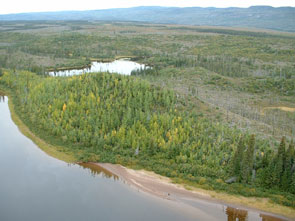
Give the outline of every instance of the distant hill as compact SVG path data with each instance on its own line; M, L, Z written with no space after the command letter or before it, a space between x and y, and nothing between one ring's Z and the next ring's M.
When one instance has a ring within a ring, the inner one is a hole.
M183 24L190 25L226 26L235 27L244 27L268 29L283 31L295 32L295 7L282 7L276 8L268 6L254 6L247 8L217 8L209 7L211 8L189 7L185 8L171 7L162 7L153 6L149 7L144 7L124 8L100 10L78 11L43 12L0 15L0 21L25 20L93 20L116 21L134 21L156 23Z

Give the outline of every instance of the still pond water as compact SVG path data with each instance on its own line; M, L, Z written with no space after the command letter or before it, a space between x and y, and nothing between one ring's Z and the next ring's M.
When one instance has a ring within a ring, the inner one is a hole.
M102 72L118 73L124 75L131 75L131 72L135 70L145 69L146 68L151 68L147 66L146 65L137 63L138 62L131 61L127 59L120 59L112 62L92 62L90 67L89 67L82 69L75 69L69 70L55 71L49 72L50 77L51 76L66 76L79 75L83 73Z

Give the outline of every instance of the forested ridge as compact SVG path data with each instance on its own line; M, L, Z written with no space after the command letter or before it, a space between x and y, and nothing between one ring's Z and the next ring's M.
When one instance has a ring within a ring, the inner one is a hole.
M295 154L293 142L283 137L279 146L274 149L267 139L262 139L234 127L230 127L222 123L214 122L195 111L191 111L185 106L186 102L172 90L161 88L139 78L106 73L84 74L80 76L66 77L55 77L40 76L27 71L4 70L3 75L0 79L0 85L11 90L14 96L13 100L19 114L31 128L42 131L58 139L68 148L74 152L81 161L91 161L110 162L143 167L169 177L182 179L203 187L203 188L250 196L268 197L277 202L288 206L295 207Z
M212 26L247 27L295 32L294 19L294 7L282 7L260 6L254 6L247 8L236 8L238 7L221 8L207 7L209 8L195 7L170 7L148 6L141 6L143 7L119 8L98 10L76 11L41 12L12 14L6 14L0 15L0 21L15 21L26 20L31 21L58 20L63 21L67 20L102 21L128 21L145 22L163 24L178 24Z

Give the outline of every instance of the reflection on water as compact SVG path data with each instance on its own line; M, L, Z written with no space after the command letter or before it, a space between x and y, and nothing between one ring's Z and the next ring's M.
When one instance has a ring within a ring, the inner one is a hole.
M227 207L226 212L226 213L228 217L228 221L234 221L238 220L241 221L245 221L249 219L247 219L248 217L248 212L246 210L236 209L231 207Z
M254 220L253 217L249 216L248 215L248 211L246 210L238 209L230 207L227 207L225 212L227 216L227 220L230 221L243 221ZM283 219L269 215L263 214L259 214L259 220L264 221L282 221L285 219Z
M281 221L284 219L282 219L268 215L262 214L260 214L261 220L264 221Z
M0 185L0 220L20 220L24 221L39 220L49 221L54 220L139 220L143 221L158 220L164 221L193 220L237 220L241 221L246 220L278 221L283 220L256 212L237 209L230 207L224 209L224 205L201 200L185 201L191 207L187 207L147 196L134 190L120 181L119 177L96 165L87 163L73 164L68 164L48 156L43 152L30 140L22 135L11 119L7 102L8 98L0 95L0 174L1 178Z
M114 181L119 180L119 178L118 176L114 174L102 167L101 166L90 163L79 163L79 164L82 168L87 169L90 171L93 176L99 175L105 178L113 178Z
M21 133L11 119L7 101L8 100L6 96L4 102L0 102L0 216L0 221L25 221L40 220L44 221L61 220L79 221L84 220L139 220L143 221L158 220L164 221L195 220L198 214L189 214L184 211L176 204L171 204L163 200L150 197L140 193L132 189L120 181L116 181L119 178L106 171L100 170L87 164L78 165L65 163L47 155L42 151L30 140Z
M131 75L131 72L135 70L145 69L150 67L131 61L127 59L120 59L112 62L92 62L90 66L86 68L82 69L75 69L69 70L55 71L49 72L50 77L51 76L68 76L79 75L84 73L103 72L118 73L124 75Z
M0 102L5 102L5 96L0 94Z

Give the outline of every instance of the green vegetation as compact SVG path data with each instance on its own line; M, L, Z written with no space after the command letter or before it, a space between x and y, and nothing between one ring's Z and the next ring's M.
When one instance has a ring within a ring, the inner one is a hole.
M295 96L295 83L294 79L280 79L272 78L268 77L270 78L261 79L257 78L247 82L247 84L245 84L245 89L252 93L261 93L265 92L274 91L278 94L289 96Z
M293 141L295 133L295 56L295 34L265 33L250 31L168 25L158 25L112 22L108 23L94 22L33 22L13 23L4 25L0 34L0 88L11 91L16 112L24 122L33 132L52 145L62 147L64 152L73 154L75 159L86 161L112 162L147 169L202 188L246 196L268 197L274 202L293 207L295 202L294 147ZM150 65L152 69L134 71L130 77L100 73L72 77L68 78L62 77L54 78L46 75L46 70L53 69L87 66L93 60L111 60L125 55L137 61ZM228 185L230 179L235 180Z
M82 161L103 161L140 166L148 168L168 177L180 178L198 183L208 189L223 190L232 193L248 196L268 196L269 190L278 191L282 194L286 193L282 204L294 207L294 196L293 181L290 181L294 174L291 169L295 164L294 148L291 143L288 150L291 154L287 160L285 153L285 137L282 141L277 153L273 151L268 142L254 137L219 123L214 123L194 112L187 111L181 98L177 99L173 91L153 86L147 82L136 78L105 73L87 74L71 77L41 77L29 72L18 72L8 71L1 79L1 84L12 90L15 95L14 101L18 112L35 131L40 131L58 139L65 145ZM230 185L223 182L233 175L237 175L242 186L234 184ZM269 186L268 191L263 191L263 186ZM276 195L271 197L276 201Z

